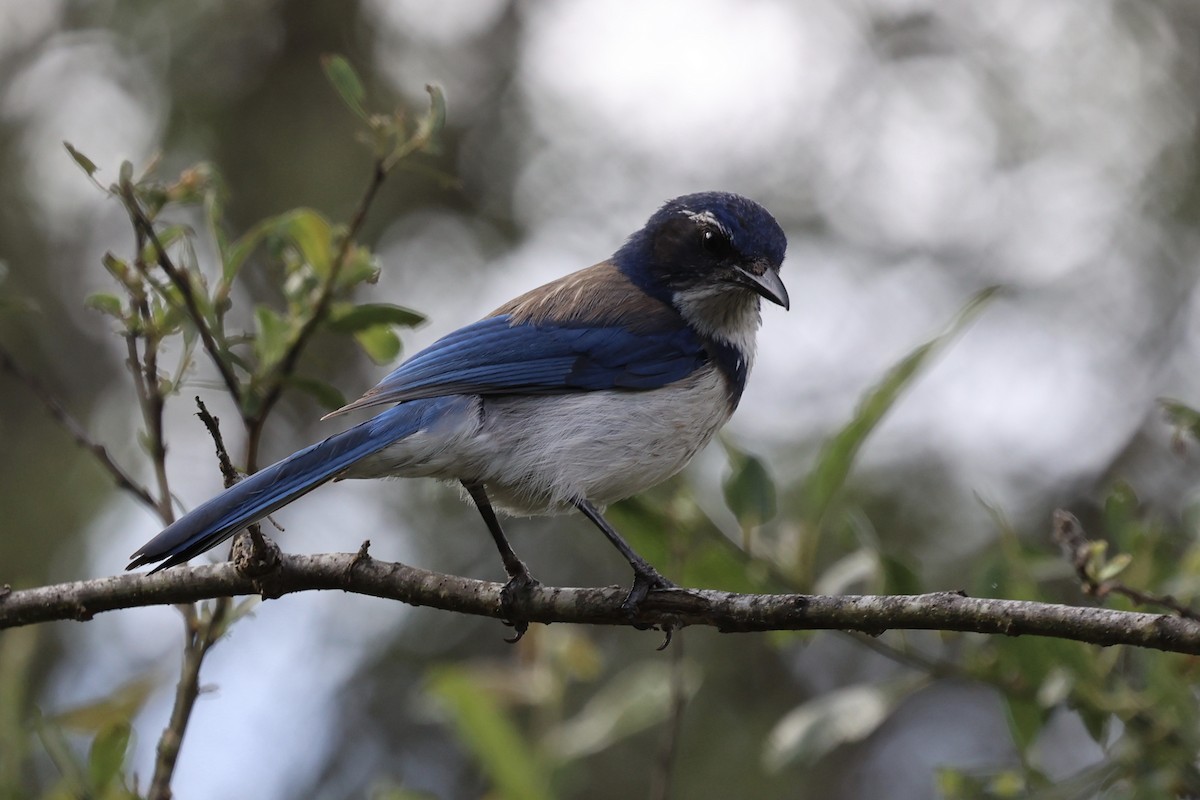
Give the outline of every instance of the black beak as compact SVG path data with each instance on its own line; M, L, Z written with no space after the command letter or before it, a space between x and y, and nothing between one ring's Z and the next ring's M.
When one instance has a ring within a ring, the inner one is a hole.
M776 267L768 266L759 274L742 267L737 267L737 277L738 283L750 289L764 298L781 306L786 310L790 308L790 301L787 290L780 278Z

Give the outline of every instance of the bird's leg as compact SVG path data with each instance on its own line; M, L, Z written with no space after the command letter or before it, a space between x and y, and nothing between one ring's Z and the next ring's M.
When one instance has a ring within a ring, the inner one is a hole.
M597 508L585 499L574 500L574 505L597 526L627 560L634 571L634 581L629 593L622 605L622 611L631 617L636 615L639 605L651 590L677 588L676 584L664 577L648 562L634 551L624 539L605 519Z
M506 622L514 627L517 635L508 641L514 642L520 639L528 629L528 621L514 618L514 600L517 595L532 587L539 585L524 563L516 554L507 539L482 484L463 480L462 484L475 503L486 525L494 540L503 562L505 570L509 578L501 592L501 611Z

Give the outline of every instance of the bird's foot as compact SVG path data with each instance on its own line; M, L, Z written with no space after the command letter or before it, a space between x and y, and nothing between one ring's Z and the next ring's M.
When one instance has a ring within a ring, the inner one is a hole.
M676 584L663 576L653 567L644 562L640 564L634 563L634 581L629 592L621 606L621 610L627 617L632 618L637 616L641 604L652 590L680 588Z
M516 643L524 636L528 629L529 621L521 617L519 611L520 601L527 596L530 590L540 585L539 581L535 579L522 562L519 570L510 575L509 579L501 590L500 599L501 618L504 624L513 628L515 635L504 640L510 643Z

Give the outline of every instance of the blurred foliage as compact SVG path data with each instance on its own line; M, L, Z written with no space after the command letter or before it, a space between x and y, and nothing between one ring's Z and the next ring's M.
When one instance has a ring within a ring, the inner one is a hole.
M1176 796L1200 791L1194 754L1200 750L1200 708L1192 688L1197 668L1193 658L1136 650L1099 649L1070 642L943 634L935 647L913 645L905 635L888 636L880 647L902 669L887 679L847 685L777 709L759 744L762 792L812 768L830 754L867 740L934 679L952 676L993 686L1004 701L1019 762L985 770L940 769L937 788L951 798ZM343 402L337 388L281 367L307 327L354 339L370 358L385 364L400 352L394 329L417 325L424 317L399 305L351 300L350 290L373 281L378 269L369 248L346 242L347 231L310 208L285 211L232 238L222 217L222 184L212 167L202 164L165 183L125 167L108 192L144 209L157 234L131 259L108 253L101 261L119 291L93 294L84 302L114 320L122 337L159 343L178 339L179 362L159 379L163 395L175 394L193 365L202 326L236 379L247 417L277 384L307 392L328 408ZM778 488L763 462L726 441L730 468L722 489L740 534L731 538L702 510L691 488L679 481L620 505L613 519L652 561L676 565L670 572L685 585L720 587L729 591L922 592L918 570L872 536L871 511L846 491L857 455L865 440L926 366L994 292L990 289L971 300L948 329L911 352L868 391L850 422L823 447L803 485L805 520L777 519ZM470 660L431 667L425 689L493 796L525 800L573 795L585 778L588 761L672 724L706 679L703 663L691 658L667 662L655 653L613 669L585 631L553 628L528 635L517 661ZM0 639L0 796L67 797L136 797L129 761L132 721L155 683L142 677L89 704L48 718L12 713L32 706L24 694L34 629ZM1189 603L1200 591L1194 566L1200 563L1200 544L1143 512L1132 486L1116 482L1096 520L1107 539L1096 541L1089 573L1098 583L1118 578ZM1043 544L1023 538L993 509L999 536L962 576L971 594L1049 601L1076 601L1069 567ZM1102 762L1065 781L1050 778L1036 760L1055 711L1076 715L1104 755ZM252 330L227 330L233 285L250 265L279 272L282 291L277 304L255 306ZM195 257L195 230L168 220L172 210L200 207L219 260L213 271ZM782 658L811 637L791 634L761 638L755 649ZM1170 416L1193 438L1197 412L1174 402ZM377 784L373 797L422 797L401 783ZM160 246L174 255L179 277L155 272ZM69 153L93 180L98 169L69 144ZM339 88L352 106L359 101L353 82ZM334 80L347 82L346 74L335 60L328 65ZM326 291L336 298L322 311L317 306ZM445 114L435 93L433 116ZM66 732L88 741L81 750Z
M157 683L148 675L135 679L96 701L45 718L35 710L28 718L22 712L30 706L24 691L30 684L33 648L41 629L31 628L7 632L0 640L0 734L0 798L7 800L41 797L51 800L86 797L98 800L120 800L139 796L128 772L133 720ZM81 739L88 743L85 750L75 746ZM46 760L34 757L45 754Z
M436 790L385 769L315 787L305 794L402 800L438 796L540 797L644 795L660 769L667 772L676 797L823 797L822 768L853 772L873 744L939 681L961 681L990 688L1004 705L1011 751L997 745L995 764L939 767L935 790L950 798L1180 797L1200 793L1195 761L1200 744L1195 658L1133 649L1105 649L1048 639L890 633L876 640L847 636L840 684L820 685L803 663L831 635L785 634L728 639L706 631L681 631L666 655L656 654L645 634L539 627L502 656L449 647L416 664L410 690L432 706L430 723L404 702L378 703L371 687L401 685L395 654L355 681L362 720L343 710L344 743L327 755L330 764L371 744L392 754L432 743L456 754ZM401 354L399 332L421 322L422 314L399 305L358 299L378 277L378 259L326 213L307 206L274 213L234 234L224 182L216 166L203 163L165 180L154 163L139 176L128 163L104 192L143 212L183 280L162 273L158 246L144 238L134 252L101 259L116 288L75 299L112 320L118 333L141 342L171 342L176 362L153 375L162 396L176 395L194 371L204 328L233 379L244 420L257 420L267 398L284 389L305 393L326 409L344 403L340 388L287 362L310 332L358 346L375 363L389 363ZM730 590L908 593L939 589L903 544L877 533L905 527L885 493L854 479L861 449L880 423L981 306L986 294L971 300L949 328L904 356L871 387L843 427L820 447L804 478L779 483L763 460L726 441L729 469L721 488L736 529L707 513L713 504L682 479L620 505L611 516L637 549L682 584ZM156 681L136 676L90 703L43 716L35 651L42 628L6 632L0 639L0 798L135 796L147 767L129 760L139 733L130 727ZM1130 484L1113 477L1101 502L1075 506L1094 538L1087 574L1193 604L1200 593L1200 550L1193 507L1179 520L1155 511ZM1091 601L1039 525L1017 529L1005 512L1028 519L1028 509L991 509L996 534L953 577L969 594L1078 604ZM439 92L419 117L371 112L366 86L346 60L329 56L322 65L376 161L386 167L416 152L436 153L446 110ZM1088 765L1065 773L1047 765L1066 737L1057 723L1066 718L1094 745ZM1181 457L1193 452L1200 414L1183 401L1164 401ZM233 315L236 289L258 274L278 293L252 293L253 314ZM22 313L33 305L3 285L0 312ZM93 181L104 173L86 154L67 144L68 154ZM295 173L333 168L279 157L279 170ZM1129 599L1110 594L1102 602L1132 609ZM383 730L381 720L409 730L405 736ZM288 135L269 125L271 142ZM438 622L470 629L467 620Z
M804 486L805 521L796 560L791 570L796 585L806 592L812 579L818 551L830 527L837 527L839 501L843 495L852 466L864 442L932 357L949 343L998 291L996 286L982 291L972 298L945 332L915 349L891 369L880 382L869 390L850 421L822 448Z
M130 488L170 522L172 499L166 479L162 408L195 369L196 350L200 345L218 369L251 437L245 461L253 470L259 433L284 387L305 391L331 410L341 404L341 393L328 383L296 373L301 354L314 332L351 338L378 364L395 360L401 348L395 329L419 325L425 318L413 310L386 303L356 303L350 298L355 287L376 282L379 269L371 250L354 242L374 195L387 173L405 158L435 150L446 116L441 89L429 86L430 108L411 123L405 113L369 114L364 110L365 93L352 67L339 55L324 58L327 76L346 104L362 119L377 168L352 222L340 227L313 209L296 208L262 221L237 238L227 234L222 180L211 165L200 164L167 181L156 178L154 162L135 179L133 163L122 162L116 182L104 187L97 179L98 164L68 142L66 152L100 190L124 204L138 243L130 259L108 252L100 260L117 291L92 293L83 305L112 319L129 352L128 365L145 424L138 438L159 479L157 498L149 489ZM6 715L0 737L10 744L0 762L0 791L11 797L34 796L31 786L41 784L43 798L85 797L103 800L137 796L136 784L126 775L133 720L158 682L141 676L103 698L47 719L34 708L29 719ZM197 670L207 650L257 603L252 597L233 606L226 598L182 609ZM254 307L252 330L231 330L227 324L234 286L249 266L277 274L282 296ZM0 688L11 710L31 707L22 690L29 680L32 632L19 631L1 641ZM215 247L216 265L204 265L197 256L196 230L168 219L190 209L201 209L205 236ZM38 780L31 737L57 771L57 779ZM67 729L91 738L84 754L64 734ZM176 363L168 370L158 358L175 345Z
M331 410L342 397L336 388L320 380L293 373L295 356L315 329L351 336L375 363L389 363L400 354L400 340L393 329L421 324L425 317L410 309L384 303L357 304L343 299L356 287L377 280L379 268L370 249L353 243L351 229L335 225L315 209L294 209L260 222L232 240L226 231L222 183L210 164L187 169L177 180L165 183L154 179L151 169L134 183L131 163L121 164L119 182L102 189L125 202L144 247L131 262L108 252L101 261L122 293L96 293L87 298L86 305L115 319L122 335L150 343L151 350L167 337L182 336L182 354L172 375L161 379L162 395L174 394L190 369L197 338L203 339L227 378L227 388L235 394L248 427L259 426L264 404L286 383L308 393ZM444 98L438 88L429 86L430 109L410 125L403 113L366 115L362 109L361 84L344 85L354 73L344 58L328 57L325 68L342 95L367 122L371 147L381 176L409 155L435 150L435 138L445 120ZM264 250L267 259L255 266L279 273L282 307L260 303L254 308L254 331L228 331L226 325L232 288L253 254ZM196 233L184 224L159 223L156 235L138 226L141 219L154 226L166 210L178 211L189 206L203 208L205 231L217 248L217 274L210 278L198 262L191 242ZM68 142L66 150L92 180L98 167ZM175 249L181 272L171 262L170 251ZM364 204L353 224L360 225L366 212ZM156 278L150 271L156 263L164 274ZM364 203L368 202L378 184L372 183Z

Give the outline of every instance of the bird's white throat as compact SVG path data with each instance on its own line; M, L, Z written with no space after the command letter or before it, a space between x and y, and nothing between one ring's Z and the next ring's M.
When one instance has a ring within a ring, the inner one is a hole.
M699 287L676 291L674 298L675 306L687 322L703 335L725 342L737 349L743 356L748 370L754 360L756 333L761 324L760 301L754 293L724 286L712 287Z

